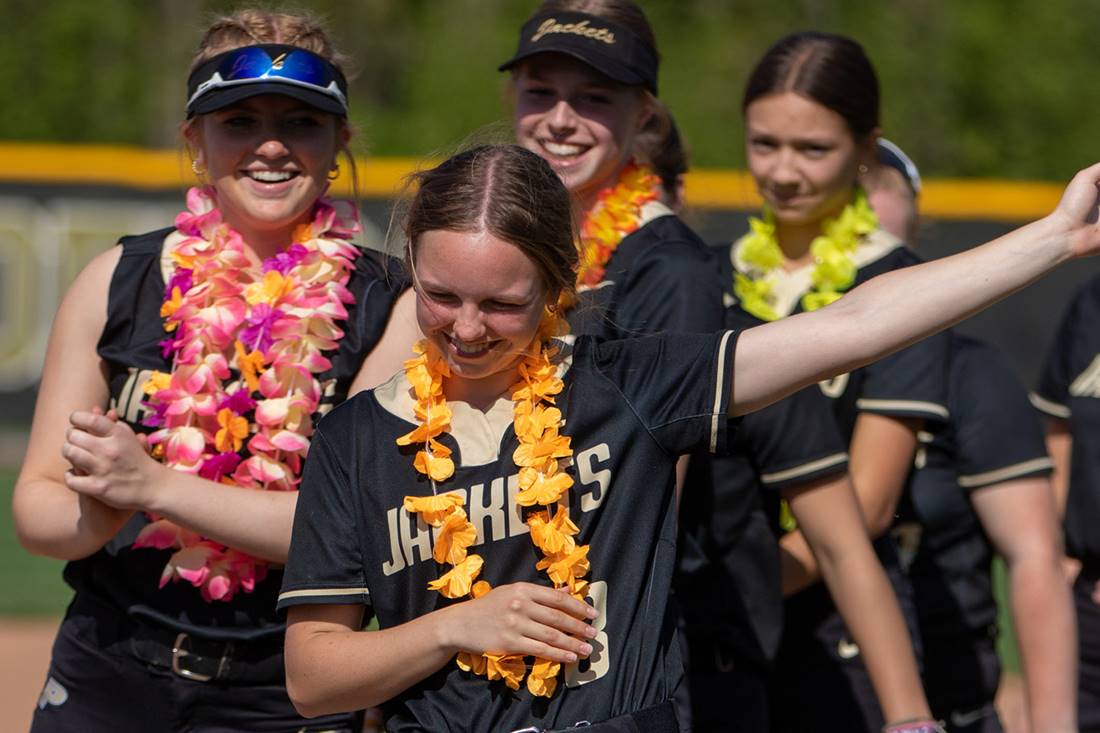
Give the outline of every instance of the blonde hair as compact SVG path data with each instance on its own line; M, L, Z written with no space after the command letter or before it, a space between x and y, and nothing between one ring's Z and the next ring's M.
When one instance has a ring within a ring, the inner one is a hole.
M280 44L296 46L312 52L328 60L343 72L348 58L337 51L321 19L309 13L292 13L278 12L256 8L244 8L230 15L215 17L200 42L198 50L192 61L191 70L218 54L241 47L262 44Z

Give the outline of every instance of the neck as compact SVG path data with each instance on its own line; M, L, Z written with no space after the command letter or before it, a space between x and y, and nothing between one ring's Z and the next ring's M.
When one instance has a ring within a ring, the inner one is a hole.
M601 191L612 188L619 183L623 169L631 162L628 160L615 170L614 174L582 190L570 191L574 199L574 209L578 214L578 225L583 223L584 219L589 215L599 202L599 195Z
M785 259L785 265L790 268L798 267L804 264L811 258L810 247L814 239L821 234L821 222L816 222L805 224L793 224L777 222L776 227L776 238Z
M480 411L487 412L502 397L510 397L512 385L519 379L518 373L513 367L480 379L468 379L456 376L446 379L443 384L444 394L447 400L463 402Z

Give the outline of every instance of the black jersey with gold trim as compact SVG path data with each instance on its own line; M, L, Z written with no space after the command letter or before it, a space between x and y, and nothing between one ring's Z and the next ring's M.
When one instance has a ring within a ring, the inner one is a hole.
M1064 316L1051 347L1036 390L1032 395L1032 403L1049 416L1066 421L1073 441L1067 502L1064 522L1067 553L1089 564L1100 565L1100 468L1100 277L1096 277L1084 285L1076 294Z
M274 610L282 572L274 567L252 593L239 593L229 602L208 603L202 600L198 590L185 583L172 583L159 590L158 581L171 551L130 547L148 519L139 512L99 552L67 564L63 576L77 592L107 605L170 627L212 638L251 638L262 635L281 635L283 627ZM98 343L98 353L106 365L111 405L136 432L150 432L141 422L145 414L143 385L153 371L171 371L172 363L162 350L161 342L168 337L160 311L166 280L166 245L175 230L170 228L121 239L122 254L110 282L107 323ZM384 331L392 305L404 287L395 262L383 256L363 251L347 284L356 301L348 306L348 319L340 325L345 332L336 350L327 354L333 366L319 377L325 389L322 411L343 400L362 361Z
M566 503L580 531L577 542L590 545L590 599L599 611L594 655L564 671L564 680L551 700L535 700L524 688L517 692L460 670L453 662L386 704L389 730L507 731L533 725L553 728L612 717L669 700L683 673L668 599L675 559L676 523L673 508L676 458L698 447L719 451L726 443L728 384L736 334L665 335L604 342L579 336L561 366L565 387L558 400L574 453L570 470L575 480ZM431 494L431 484L413 469L411 450L397 448L394 439L412 429L412 398L403 373L385 385L350 399L321 422L303 479L279 608L302 604L363 604L383 628L399 625L452 602L425 587L446 569L431 558L432 530L401 507L404 496ZM495 586L516 581L549 582L534 566L539 559L516 503L517 469L511 457L516 446L509 400L503 399L484 413L454 402L451 430L440 437L456 457L456 473L437 490L459 492L478 535L473 551L485 558L481 577Z
M993 549L971 504L970 494L1005 481L1049 475L1053 466L1047 454L1038 415L1028 402L1026 390L995 348L976 340L953 334L948 400L951 421L920 432L920 443L906 493L900 505L899 542L914 590L922 634L929 641L987 630L995 621L997 611L992 591L991 566Z
M575 334L615 339L645 334L669 332L692 333L713 333L723 328L721 313L721 291L715 276L715 262L702 240L663 204L652 202L643 207L642 225L635 231L623 238L607 263L604 279L597 286L582 288L577 305L567 316Z

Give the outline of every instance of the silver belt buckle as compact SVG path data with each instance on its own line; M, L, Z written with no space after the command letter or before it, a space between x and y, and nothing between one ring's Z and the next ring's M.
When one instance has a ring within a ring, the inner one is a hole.
M232 642L227 643L220 659L216 673L212 675L196 672L186 668L186 664L181 665L181 660L192 655L184 646L189 634L182 632L177 636L172 649L172 657L171 670L177 675L194 681L207 682L222 674L228 661L228 656L231 652Z

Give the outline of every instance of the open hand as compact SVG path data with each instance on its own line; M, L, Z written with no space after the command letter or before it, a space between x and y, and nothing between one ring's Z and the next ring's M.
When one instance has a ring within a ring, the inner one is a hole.
M563 663L571 663L592 653L592 646L585 640L594 638L598 631L586 622L596 617L596 609L589 604L576 600L565 591L531 583L520 582L497 587L481 597L450 607L445 643L459 651L486 653L531 655Z
M119 421L113 410L105 414L100 409L72 412L62 454L73 468L65 474L65 484L71 490L120 509L150 510L156 484L155 472L163 467L147 455L144 443L126 423Z
M1079 172L1068 184L1053 215L1059 218L1067 229L1072 256L1077 257L1091 256L1100 253L1100 162Z

